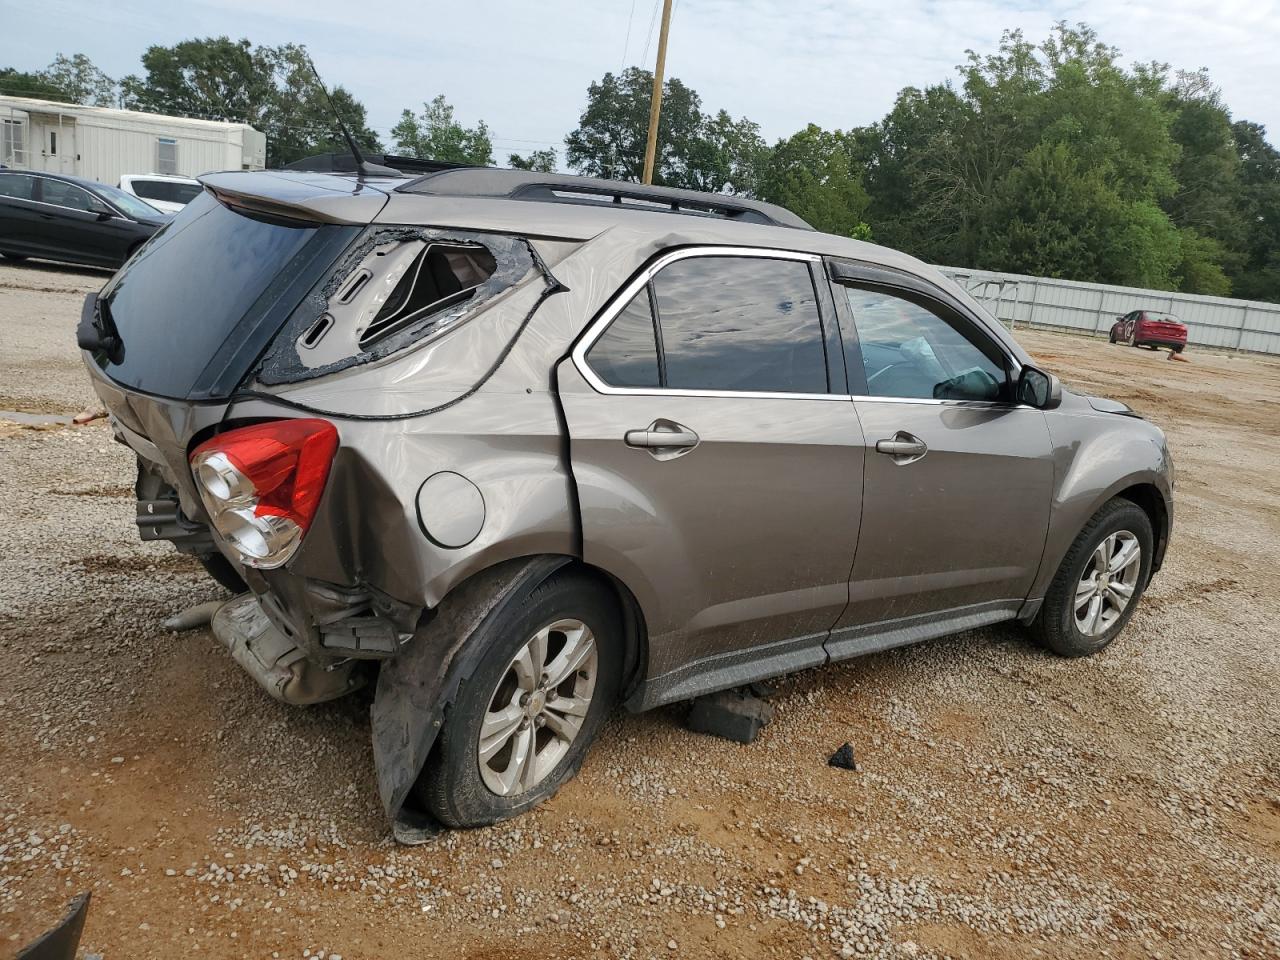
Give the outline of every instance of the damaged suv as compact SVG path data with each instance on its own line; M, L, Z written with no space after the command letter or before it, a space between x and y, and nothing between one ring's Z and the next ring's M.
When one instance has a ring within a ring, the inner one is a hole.
M570 778L614 705L637 710L999 621L1020 620L1050 650L1071 657L1102 650L1125 627L1170 539L1172 469L1162 432L1120 404L1066 391L962 290L934 269L893 250L817 232L787 210L751 200L524 171L457 169L403 178L283 172L221 174L85 305L78 333L86 366L120 440L138 455L137 522L143 539L168 539L236 593L213 617L212 630L240 665L280 701L315 704L375 683L372 722L379 790L400 841L419 841L437 827L487 824L531 808Z

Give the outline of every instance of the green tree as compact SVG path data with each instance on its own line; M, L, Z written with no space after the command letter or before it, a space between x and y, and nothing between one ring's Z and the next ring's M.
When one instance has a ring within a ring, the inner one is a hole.
M870 232L865 221L869 201L858 171L851 165L849 136L841 131L826 131L811 123L803 130L776 144L763 165L760 194L762 198L786 207L821 231L868 240Z
M273 72L272 93L263 121L268 143L269 166L277 166L320 153L347 153L349 149L335 116L340 117L359 147L365 152L380 153L382 146L376 133L368 127L365 107L340 85L330 89L328 100L316 81L305 46L286 44L275 48L265 48Z
M871 200L867 216L878 238L931 261L1083 279L1174 284L1181 245L1176 228L1159 205L1176 193L1173 166L1180 152L1171 135L1165 68L1155 64L1129 70L1120 65L1118 51L1100 42L1090 27L1058 24L1044 42L1032 45L1018 30L1004 33L996 53L981 56L971 50L959 71L959 84L904 90L886 119L853 135L855 166L862 166Z
M514 152L508 155L508 163L511 168L546 173L551 173L556 171L558 159L557 151L552 148L531 151L526 157Z
M0 68L0 95L65 102L72 102L73 98L68 92L50 81L41 73L18 71L13 67Z
M1280 303L1280 152L1266 141L1266 130L1260 124L1238 120L1231 128L1240 162L1238 202L1242 218L1246 226L1241 259L1232 278L1234 296Z
M1178 232L1152 201L1124 199L1108 181L1105 172L1089 165L1066 143L1042 143L1033 148L1020 166L1010 171L997 186L980 245L980 260L1002 264L999 269L1040 276L1141 286L1167 287L1172 281L1182 252Z
M441 94L424 104L422 112L416 116L408 109L403 110L400 121L390 131L400 150L420 158L491 167L494 163L492 143L487 125L482 119L474 128L467 128L455 119L454 109Z
M252 46L246 38L236 41L224 37L184 40L170 47L155 45L148 48L141 57L146 76L129 75L121 80L122 99L129 108L151 112L249 123L258 129L263 130L277 92L274 85L274 61L270 48Z
M767 152L757 125L746 119L735 120L722 110L713 115L703 114L698 94L675 77L664 81L653 178L655 184L716 192L754 193L762 156ZM642 180L653 78L652 72L631 66L618 75L610 73L588 87L587 105L580 117L578 127L566 137L566 161L572 169L591 176L635 182Z
M225 37L185 40L171 47L152 46L142 55L145 77L127 76L120 82L125 106L151 112L237 121L250 124L267 135L267 165L275 167L312 154L347 150L331 110L311 71L305 46L291 44L255 47L246 39L235 41ZM376 134L367 127L364 107L340 86L330 90L334 104L359 144L372 152L381 149Z
M65 92L74 103L102 106L116 106L119 100L116 81L97 68L85 54L77 53L69 58L59 52L53 62L40 74L47 82Z

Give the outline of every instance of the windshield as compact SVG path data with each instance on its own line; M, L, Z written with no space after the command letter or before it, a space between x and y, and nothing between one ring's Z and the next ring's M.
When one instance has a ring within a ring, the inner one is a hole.
M111 379L149 393L176 398L227 395L309 288L358 232L360 228L261 220L237 213L205 192L184 208L106 286L99 298L124 347L117 360L100 354L94 358Z
M106 185L99 185L94 188L99 194L127 215L136 218L153 219L160 215L158 210L150 205L118 188Z

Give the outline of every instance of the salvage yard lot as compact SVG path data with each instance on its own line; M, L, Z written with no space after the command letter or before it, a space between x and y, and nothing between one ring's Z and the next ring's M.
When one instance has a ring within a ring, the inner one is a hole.
M424 957L665 956L1096 957L1280 957L1280 361L1188 351L1189 363L1092 339L1019 331L1026 348L1071 385L1125 400L1167 430L1178 474L1174 537L1167 562L1123 637L1101 657L1069 662L1038 651L1013 628L987 629L804 673L780 683L776 718L756 744L743 747L684 731L681 706L611 721L577 779L535 812L495 828L448 834L421 848L391 844L374 786L366 699L301 710L272 702L203 630L170 636L161 619L221 591L167 544L140 544L132 520L133 460L105 425L33 427L0 420L0 957L41 932L77 891L94 891L83 947L113 957ZM81 297L106 276L48 265L0 266L0 410L72 415L93 400L73 342ZM854 745L858 770L828 768L825 758L845 740Z

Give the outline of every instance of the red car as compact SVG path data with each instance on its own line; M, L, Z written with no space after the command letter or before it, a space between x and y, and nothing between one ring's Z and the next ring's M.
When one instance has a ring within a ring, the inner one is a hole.
M1169 347L1176 353L1181 353L1187 343L1187 327L1171 315L1150 311L1138 310L1117 318L1110 331L1110 343L1125 342L1132 346L1145 346L1153 350L1162 347Z

